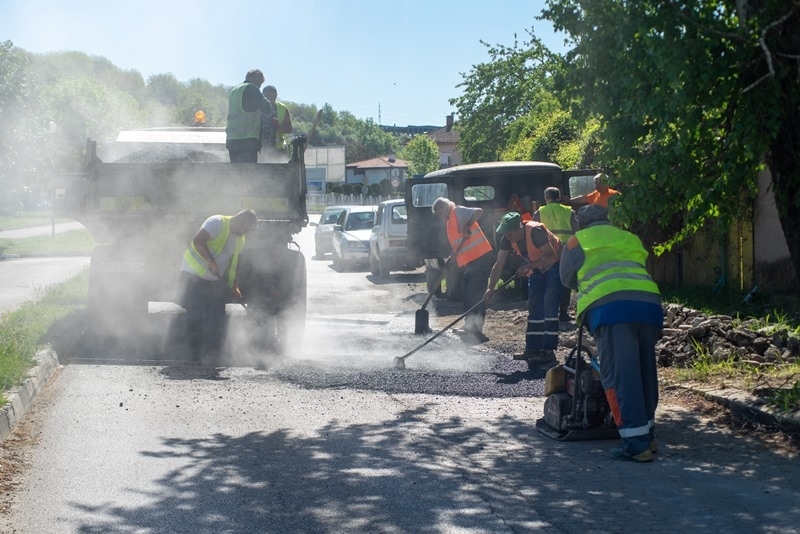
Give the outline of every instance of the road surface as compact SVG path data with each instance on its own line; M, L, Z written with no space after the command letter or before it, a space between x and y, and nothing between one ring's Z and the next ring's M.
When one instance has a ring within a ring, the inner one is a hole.
M389 282L376 282L366 272L338 273L326 262L309 260L309 333L302 353L266 370L242 364L216 367L152 361L146 344L125 364L108 363L131 348L113 343L82 352L50 383L14 436L4 444L0 462L17 462L14 489L3 496L0 531L21 533L294 532L568 533L603 532L797 532L800 521L800 462L708 424L703 416L663 402L658 415L659 459L645 466L608 459L609 441L557 442L537 433L532 423L542 415L541 373L527 373L506 357L467 347L446 334L409 359L407 371L392 370L391 357L408 352L423 339L413 335L415 311L424 297L424 274L395 274ZM298 238L308 258L313 254L312 228Z

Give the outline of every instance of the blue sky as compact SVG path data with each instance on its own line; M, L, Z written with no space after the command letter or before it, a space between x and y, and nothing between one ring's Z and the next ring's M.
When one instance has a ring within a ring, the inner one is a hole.
M473 65L489 61L488 52L479 41L510 46L527 40L530 29L552 50L563 50L563 34L555 34L550 23L535 20L544 5L544 0L498 0L494 2L467 0L306 0L277 2L270 0L233 0L226 2L203 0L78 0L0 0L0 41L10 40L16 46L32 52L78 51L105 57L122 69L139 71L145 79L154 74L172 73L181 82L200 77L214 84L235 85L250 68L261 68L269 82L278 88L279 98L305 104L331 104L336 111L350 111L356 116L389 125L443 125L447 114L456 112L447 101L460 95L457 85Z

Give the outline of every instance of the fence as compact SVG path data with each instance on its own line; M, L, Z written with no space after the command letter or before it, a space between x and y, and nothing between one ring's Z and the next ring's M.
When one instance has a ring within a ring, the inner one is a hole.
M329 193L325 194L309 193L307 197L307 208L309 212L322 211L326 206L333 205L376 205L383 201L391 199L402 198L402 195L383 195L379 196L360 194L343 194Z

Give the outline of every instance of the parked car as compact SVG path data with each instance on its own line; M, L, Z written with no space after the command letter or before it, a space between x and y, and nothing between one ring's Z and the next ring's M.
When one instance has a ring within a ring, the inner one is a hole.
M333 228L340 216L344 211L346 206L339 205L335 206L329 206L324 209L321 215L318 223L311 223L312 226L316 226L315 235L315 258L322 259L327 254L333 252L333 246L332 242L333 234Z
M422 265L422 261L408 258L407 239L407 211L404 199L395 199L382 202L378 205L375 223L372 229L370 239L370 253L369 258L370 270L373 275L382 278L389 277L390 271L401 270L414 270Z
M367 264L369 259L369 242L372 228L375 220L376 206L347 206L342 213L334 226L333 237L333 263L335 268L340 271L349 270L360 264Z

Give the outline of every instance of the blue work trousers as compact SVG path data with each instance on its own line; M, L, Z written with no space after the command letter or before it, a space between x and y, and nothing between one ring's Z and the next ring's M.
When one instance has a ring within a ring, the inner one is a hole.
M655 346L660 336L661 327L645 323L630 322L598 326L593 333L596 341L599 355L602 383L623 443L623 449L629 454L636 455L647 449L652 438L652 432L658 400L658 385Z
M542 350L555 350L558 345L559 323L559 308L562 286L559 273L560 263L557 262L545 272L535 270L529 278L528 315L528 321L526 333L526 352Z

